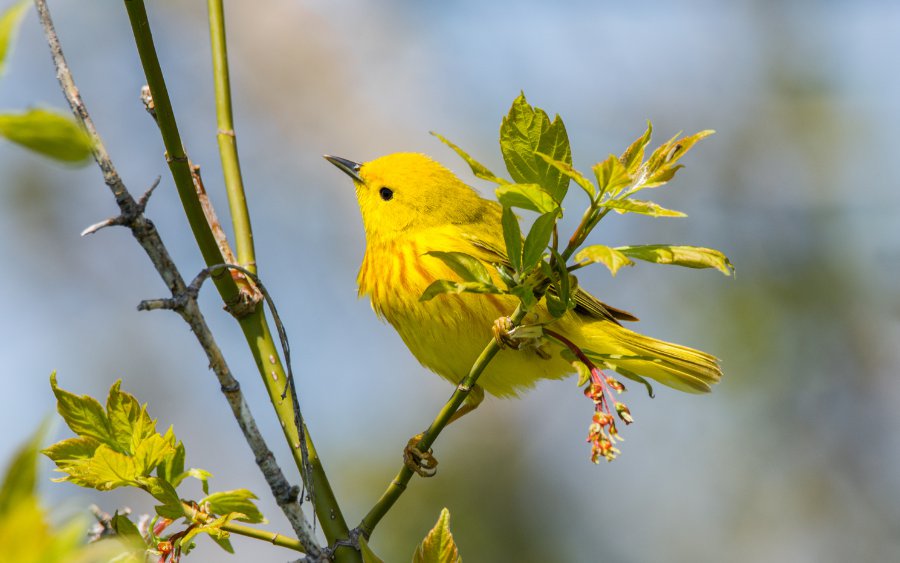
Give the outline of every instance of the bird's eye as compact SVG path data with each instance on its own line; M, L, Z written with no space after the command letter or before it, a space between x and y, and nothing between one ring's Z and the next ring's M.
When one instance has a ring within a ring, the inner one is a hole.
M392 199L393 195L393 190L387 187L382 187L379 192L381 197L384 201L388 201Z

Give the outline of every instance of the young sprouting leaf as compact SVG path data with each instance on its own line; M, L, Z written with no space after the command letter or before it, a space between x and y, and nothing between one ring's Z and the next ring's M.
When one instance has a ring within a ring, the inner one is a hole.
M552 287L557 291L548 291L545 295L545 301L548 311L555 319L563 316L567 310L566 304L558 295L558 290L554 284Z
M592 245L583 249L576 254L575 259L576 263L603 263L614 277L622 266L630 266L634 264L626 255L619 251L604 245Z
M534 222L524 242L523 249L523 271L528 271L539 262L544 251L547 247L551 238L555 222L557 217L555 212L550 212L539 216Z
M251 523L263 523L267 521L253 501L253 499L259 498L247 489L237 489L237 490L218 492L207 496L198 503L204 505L208 504L212 513L222 515L233 513L240 513L235 519Z
M97 449L101 444L97 440L87 437L74 437L56 443L40 451L60 467L60 463L68 463L80 460L87 460L93 457Z
M185 450L183 442L179 441L175 444L175 450L174 454L164 460L158 466L156 470L157 476L171 483L177 487L183 479L188 476L185 472L184 468L185 460Z
M629 198L623 199L612 199L601 204L601 206L615 210L618 214L632 213L636 213L656 217L687 217L685 213L679 211L667 209L653 202L640 200Z
M649 181L653 182L654 176L664 171L673 167L678 160L682 157L699 141L715 133L715 130L704 130L678 140L677 135L656 149L647 161L647 168L650 176Z
M479 259L465 253L459 252L429 251L424 254L440 260L457 274L464 282L476 282L486 284L492 284L492 279L487 269Z
M648 119L647 126L644 134L633 142L619 158L620 161L628 175L633 177L635 173L642 164L644 155L645 148L650 141L652 134L652 124Z
M147 476L143 476L136 479L140 487L151 495L163 504L155 506L156 513L163 517L174 520L184 516L184 508L178 495L174 487L168 482L157 477Z
M363 563L384 563L384 561L375 554L373 550L369 547L366 540L364 536L361 535L358 540Z
M137 443L155 434L155 423L150 417L134 396L121 390L121 380L117 380L110 389L107 397L106 410L112 432L112 437L118 447L118 451L127 452L132 451Z
M21 22L31 2L28 0L21 0L7 9L0 17L0 77L4 73L7 59Z
M614 197L620 193L623 189L631 183L632 179L630 175L618 157L614 155L610 155L607 159L597 164L592 168L598 183L600 195L609 194L610 197Z
M67 481L83 487L101 490L109 490L124 486L137 486L137 480L141 475L137 470L134 458L130 456L116 451L105 444L99 444L90 457L75 457L68 459L53 459L59 471L66 475L53 480L57 482ZM42 452L49 456L60 453L52 446ZM74 448L66 447L63 451L72 452Z
M204 493L205 494L209 494L209 484L208 480L212 477L211 473L205 470L197 468L191 468L178 476L174 481L171 481L176 488L186 477L192 477L200 481L201 481L201 487Z
M510 264L515 272L520 272L522 268L522 241L521 230L518 219L509 206L504 206L502 211L501 222L507 255Z
M195 537L202 533L208 534L212 539L227 540L230 536L230 532L221 528L232 520L237 519L238 514L232 513L220 516L216 518L210 518L205 522L196 524L189 529L186 534L178 540L180 544L183 548L190 544ZM231 547L230 542L227 544L218 544L227 550Z
M44 109L33 109L20 114L0 114L0 136L45 156L68 163L84 163L91 154L93 146L91 139L85 132L70 116Z
M226 552L232 554L236 553L228 537L218 537L215 535L209 535L210 539Z
M436 137L442 142L456 152L459 156L465 160L470 167L474 175L479 178L498 184L507 184L507 181L498 177L485 166L478 162L459 147L438 133L432 131L431 134Z
M729 259L720 251L708 248L689 246L660 245L619 246L615 249L629 257L660 264L669 264L699 269L708 268L714 268L726 275L730 275L734 272L734 268Z
M535 154L539 152L568 164L572 163L571 152L565 126L557 114L552 122L546 112L539 108L531 106L526 100L524 94L520 94L514 101L507 116L503 118L500 129L500 147L508 170L513 180L518 183L535 183L540 185L558 201L562 201L566 193L570 179Z
M119 449L119 445L108 417L101 404L95 399L87 395L77 396L58 387L56 374L54 371L50 377L51 387L57 400L57 410L71 430L79 436L90 437L106 445Z
M537 184L507 184L497 188L495 192L499 202L505 207L515 207L537 212L542 214L560 210L560 204L550 194Z
M569 163L558 160L538 151L536 155L552 166L564 175L575 181L587 194L592 200L596 194L596 187L583 175Z
M131 521L126 514L116 513L110 520L110 524L116 535L135 539L142 542L142 536L136 524Z
M576 371L577 375L578 375L577 384L578 387L582 387L590 381L591 377L591 372L587 365L580 360L575 360L571 361L571 364Z
M488 294L498 294L503 293L500 289L493 285L479 282L458 282L450 280L437 280L427 287L419 299L420 302L428 301L439 295L448 293L453 294L471 293Z
M449 512L447 508L443 508L436 524L428 533L413 555L413 563L461 563L461 558L449 527Z
M106 412L95 399L87 396L77 396L58 387L55 372L51 377L51 386L57 398L57 408L69 426L79 436L56 443L42 451L57 465L57 470L65 475L56 481L67 481L81 486L104 490L125 486L142 488L164 503L162 507L157 507L158 513L167 517L180 514L180 502L173 486L167 479L171 477L173 470L183 466L183 446L176 447L176 440L171 427L163 436L156 431L156 423L130 394L121 391L119 381L110 388ZM166 478L152 477L151 473L161 465L166 465L161 472Z
M545 296L548 310L554 318L562 317L569 309L574 307L575 303L572 297L570 276L567 270L565 262L562 258L555 250L551 249L552 263L557 279L551 286L551 290L546 293Z
M534 294L533 288L525 285L519 285L514 287L510 291L510 293L519 298L525 308L529 310L538 302Z

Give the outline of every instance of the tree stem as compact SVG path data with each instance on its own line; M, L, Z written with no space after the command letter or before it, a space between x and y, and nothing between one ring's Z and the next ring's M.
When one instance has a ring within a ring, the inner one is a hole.
M228 198L234 233L238 264L256 274L256 262L251 223L243 183L238 155L231 100L229 68L228 63L223 0L208 0L209 21L217 117L217 138L222 166L224 182Z
M479 378L490 362L501 349L500 345L496 340L492 339L479 356L471 368L469 373L459 384L450 398L440 411L429 427L423 434L417 446L418 450L425 451L429 449L469 394ZM358 528L366 537L370 536L377 525L399 498L405 490L414 473L405 463L381 497L363 519ZM527 310L520 304L510 317L513 327L518 326L527 314Z

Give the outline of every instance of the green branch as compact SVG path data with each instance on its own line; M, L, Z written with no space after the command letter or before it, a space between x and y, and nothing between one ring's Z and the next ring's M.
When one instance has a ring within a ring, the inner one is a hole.
M222 166L224 182L230 208L238 263L256 274L256 263L251 224L243 185L233 121L223 2L222 0L208 0L208 7L213 70L217 116L217 138Z
M421 451L427 451L465 400L490 362L501 349L500 344L493 338L479 356L473 365L468 375L461 381L451 397L438 414L424 434L416 447ZM377 525L399 498L405 490L414 473L408 466L404 465L392 481L381 497L361 522L358 529L364 536L369 537ZM510 318L513 327L518 326L527 314L527 310L520 304Z
M155 49L146 10L142 0L125 0L125 5L131 24L141 62L153 100L157 120L166 150L166 158L191 228L205 262L209 265L226 262L206 218L196 192L188 158L183 147L169 96ZM240 291L235 281L229 276L218 276L214 281L226 304L236 304L240 298Z
M167 152L167 159L188 219L207 266L226 262L204 214L194 187L189 161L182 145L173 111L155 49L143 0L124 0L142 64L153 99L156 116ZM294 403L290 394L283 395L287 382L287 377L262 307L255 307L252 312L238 319L241 328L280 422L297 468L305 479L304 465L299 429L295 423ZM349 537L349 529L338 505L308 430L303 426L304 441L311 466L311 482L305 482L315 499L315 511L329 544ZM216 286L226 304L235 304L240 298L240 290L231 275L213 276ZM351 548L336 551L336 561L358 560L359 553ZM250 240L249 219L237 236ZM218 24L211 23L211 28L221 28ZM237 155L234 151L234 165L237 166ZM224 39L221 50L224 55ZM247 263L248 268L255 265Z
M306 547L298 540L283 535L278 533L259 529L233 522L228 522L221 525L220 529L224 530L231 533L267 542L280 547L284 547L290 549L300 552L306 552ZM204 524L215 518L197 510L187 503L182 503L184 514L189 521Z

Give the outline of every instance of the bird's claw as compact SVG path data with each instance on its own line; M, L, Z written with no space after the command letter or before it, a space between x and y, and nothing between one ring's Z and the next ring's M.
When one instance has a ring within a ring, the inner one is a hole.
M438 462L433 454L433 450L429 449L424 452L418 449L418 445L422 438L420 434L410 439L403 453L403 457L405 465L421 477L431 477L436 474Z
M492 328L492 332L495 339L501 348L506 348L519 349L521 344L521 340L515 338L512 333L514 327L510 317L500 317L494 321Z
M552 357L545 345L543 330L541 324L523 325L514 328L512 321L508 316L496 319L492 327L492 331L494 338L501 348L510 348L516 350L524 348L531 348L541 359L548 359Z

